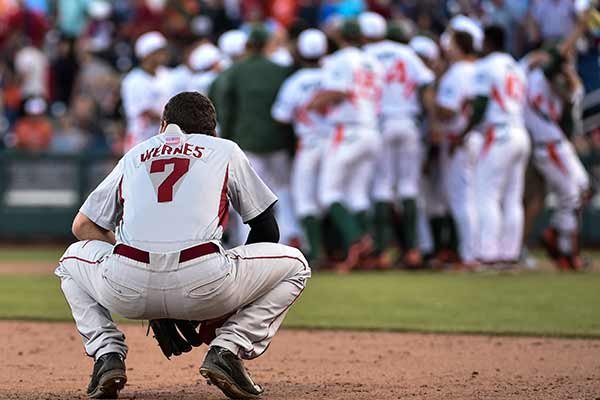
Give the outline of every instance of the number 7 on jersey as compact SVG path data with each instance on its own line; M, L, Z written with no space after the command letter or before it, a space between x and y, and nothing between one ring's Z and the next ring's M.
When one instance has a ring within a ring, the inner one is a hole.
M158 187L157 199L159 203L165 202L169 202L173 200L173 190L174 186L181 178L184 175L189 171L190 160L186 158L171 158L167 159L159 159L155 160L151 163L150 174L155 173L164 172L167 164L173 164L173 170Z

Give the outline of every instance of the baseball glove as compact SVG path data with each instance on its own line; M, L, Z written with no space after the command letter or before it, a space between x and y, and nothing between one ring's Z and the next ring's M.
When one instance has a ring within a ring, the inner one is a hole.
M150 321L149 326L152 330L162 352L169 360L172 355L177 356L192 350L192 347L196 347L202 344L199 334L196 330L200 322L198 321L190 321L170 319L156 319Z
M149 327L153 331L154 337L157 341L162 352L169 360L171 356L177 356L191 351L193 347L197 347L203 344L209 344L216 336L216 329L220 328L233 313L224 316L210 320L202 321L191 321L171 319L158 319L150 320Z

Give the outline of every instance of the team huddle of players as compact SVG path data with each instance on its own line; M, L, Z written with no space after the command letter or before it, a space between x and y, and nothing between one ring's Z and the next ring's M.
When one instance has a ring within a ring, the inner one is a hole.
M519 260L523 240L524 218L523 197L526 169L530 160L558 201L549 227L541 240L560 269L581 269L581 260L578 249L578 210L589 185L588 177L568 139L573 122L573 107L584 93L569 58L568 46L530 54L519 62L504 51L504 32L496 26L482 27L464 15L453 18L438 44L427 36L416 36L407 42L398 28L376 13L365 12L355 21L344 21L334 38L338 49L332 53L325 33L311 28L300 33L296 45L300 67L283 84L271 109L272 119L293 126L298 142L291 173L291 192L294 211L303 228L308 257L315 266L334 256L336 270L344 273L357 267L388 268L396 263L398 244L403 249L399 262L410 268L422 266L428 257L441 262L453 261L453 267L475 269L481 266L514 264ZM128 95L157 86L144 85L144 72L128 76L123 83L125 106L134 143L157 132L148 116L159 97ZM197 90L206 94L216 75L217 47L205 44L190 54L189 63L199 73L182 76L180 90ZM244 53L244 35L237 30L224 34L219 44L234 61ZM163 39L157 36L136 44L138 57L153 53ZM153 104L141 104L142 97Z

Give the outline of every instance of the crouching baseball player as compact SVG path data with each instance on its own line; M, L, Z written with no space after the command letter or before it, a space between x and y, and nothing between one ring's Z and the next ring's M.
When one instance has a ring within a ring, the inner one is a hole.
M80 241L70 246L61 259L56 271L88 355L96 359L87 393L90 398L115 398L127 380L124 361L127 353L125 338L111 318L112 311L130 319L148 319L163 352L168 356L181 354L204 342L210 346L199 372L231 398L246 399L258 397L264 390L250 378L241 360L257 358L266 350L289 308L302 292L311 272L303 255L296 249L278 244L279 230L272 212L276 197L257 175L238 146L230 141L215 137L215 109L207 98L196 92L183 92L170 99L164 109L160 133L131 149L84 203L73 223L73 232ZM220 244L230 202L251 229L246 244L225 252Z

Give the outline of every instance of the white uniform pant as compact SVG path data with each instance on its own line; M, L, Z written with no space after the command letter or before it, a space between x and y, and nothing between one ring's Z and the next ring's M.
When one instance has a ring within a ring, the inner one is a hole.
M525 172L530 152L530 144L529 137L524 128L517 126L496 126L486 132L476 171L476 195L478 206L480 236L479 243L480 248L479 259L484 262L509 261L517 260L521 251L524 221L523 197Z
M378 155L373 191L373 197L375 201L384 202L392 202L398 199L413 199L417 197L421 177L422 157L422 145L420 137L420 133L414 120L407 118L399 119L385 119L382 126L383 145Z
M368 210L370 203L370 192L375 166L375 158L380 146L380 138L376 131L365 128L338 126L335 133L326 147L321 169L321 176L319 184L319 200L322 206L327 208L333 204L339 202L354 212L360 212Z
M297 150L293 164L291 178L292 195L296 216L301 219L310 216L318 216L321 212L318 199L318 188L319 172L324 149L323 143L319 142L305 143L301 142Z
M257 173L274 193L278 197L278 201L275 207L276 216L279 223L281 240L282 243L289 244L292 239L297 238L301 236L301 230L298 224L294 211L290 187L291 156L287 150L282 150L270 153L261 154L246 152L248 158L250 163Z
M265 351L281 324L289 308L301 294L311 273L303 254L297 249L275 243L257 243L207 255L182 263L178 262L179 252L164 254L150 254L150 263L146 264L112 253L114 246L100 241L81 241L70 246L63 256L55 273L61 278L61 288L71 308L75 322L83 340L87 354L96 358L106 353L115 352L125 356L127 352L124 335L118 330L111 317L112 312L131 319L146 319L169 318L192 320L206 320L216 318L238 310L217 332L217 336L211 344L225 347L239 356L248 359L255 358Z
M589 178L571 143L566 140L541 144L535 144L533 155L534 165L543 176L548 187L548 191L556 195L557 203L550 224L566 238L577 231L578 227L577 218L577 211L581 205L581 199L583 192L589 188ZM558 243L562 251L569 253L570 243L562 243Z
M462 263L474 263L477 259L477 250L479 238L477 204L475 188L477 158L481 149L481 135L475 131L467 136L463 145L457 148L450 155L448 146L442 149L445 153L442 161L444 177L445 198L449 207L457 230L459 242L458 249Z

